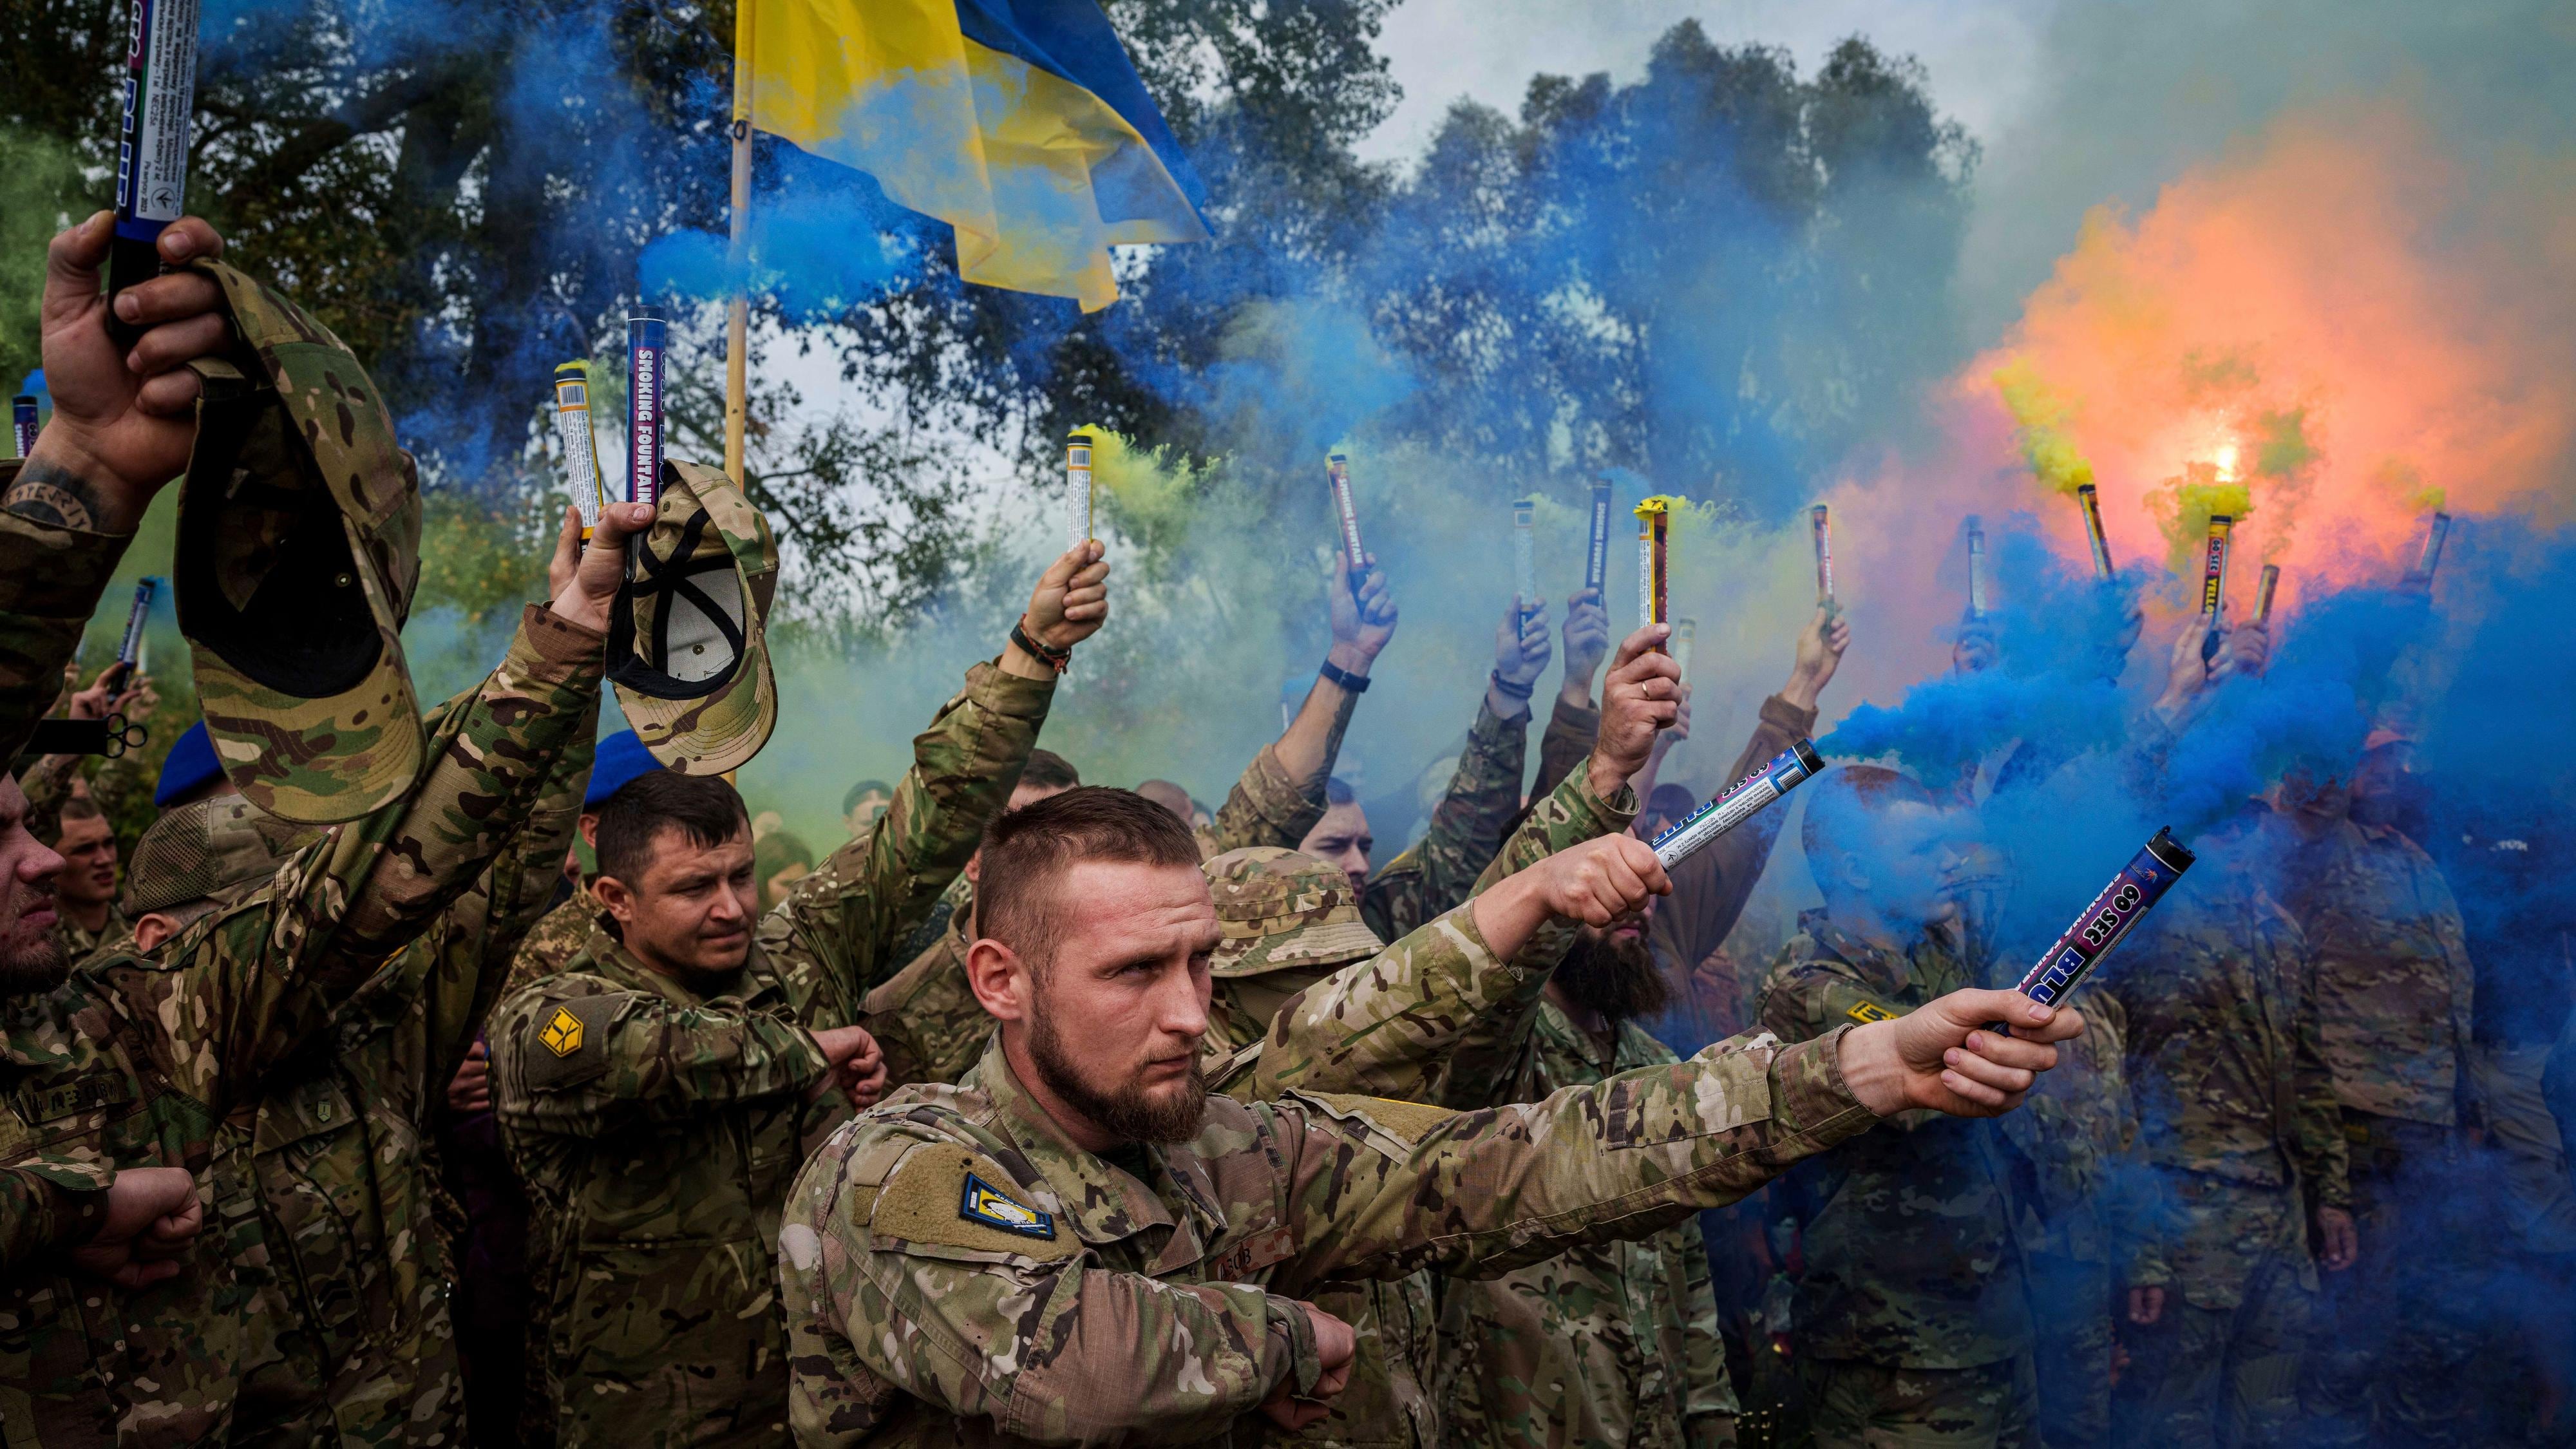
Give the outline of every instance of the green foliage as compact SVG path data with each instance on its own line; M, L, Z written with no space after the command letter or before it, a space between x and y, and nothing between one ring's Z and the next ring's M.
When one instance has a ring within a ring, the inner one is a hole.
M69 149L50 137L0 126L0 387L13 394L22 378L39 366L37 314L49 238L71 218L71 210L80 204L77 192L80 178Z

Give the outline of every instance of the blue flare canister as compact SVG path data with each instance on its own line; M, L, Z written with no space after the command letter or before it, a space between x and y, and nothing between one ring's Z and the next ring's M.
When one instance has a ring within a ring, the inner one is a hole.
M628 318L628 349L630 369L628 433L628 465L624 501L657 504L665 449L666 322L657 308L638 305Z
M13 399L13 432L16 456L22 458L31 454L38 432L38 399L32 394L20 394Z
M1597 477L1592 486L1591 507L1584 579L1584 587L1597 593L1605 587L1611 526L1612 482L1606 477Z
M1659 861L1667 871L1726 834L1818 772L1825 766L1810 740L1800 738L1767 765L1665 831L1651 845Z
M2118 944L2195 861L2193 853L2170 837L2169 829L2161 829L2076 918L2014 989L2043 1005L2060 1003L2109 952ZM2004 1023L1993 1023L1989 1029L2005 1032Z
M132 0L117 165L117 187L107 286L109 297L158 274L161 264L156 242L161 232L184 214L200 9L199 0ZM119 321L112 310L106 320L119 347L131 347L141 331Z

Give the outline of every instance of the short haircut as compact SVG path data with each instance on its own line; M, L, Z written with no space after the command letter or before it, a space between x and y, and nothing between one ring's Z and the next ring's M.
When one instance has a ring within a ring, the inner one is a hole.
M810 871L815 863L813 851L799 836L784 830L776 830L759 840L755 847L755 877L763 883L791 865L802 865Z
M1874 817L1902 804L1920 804L1937 810L1940 804L1925 786L1891 767L1861 764L1836 766L1823 773L1807 788L1801 838L1806 857L1822 881L1822 867L1838 854L1866 849Z
M66 822L104 817L104 812L93 796L75 795L63 800L57 812L59 820Z
M1138 783L1134 791L1185 820L1191 819L1193 802L1186 789L1175 782L1162 779L1151 779Z
M841 813L845 816L854 811L863 798L871 794L879 794L891 801L894 791L892 786L881 780L870 779L859 782L851 787L844 796Z
M635 887L651 861L655 838L664 830L678 830L694 845L703 849L724 843L750 830L745 805L733 785L717 775L686 775L668 769L649 771L627 782L598 805L596 851L600 873Z
M1326 794L1328 806L1348 805L1356 803L1356 795L1352 786L1340 777L1331 775L1326 781Z
M1162 806L1132 791L1095 786L1074 788L1002 814L987 825L982 838L975 918L980 933L1003 944L1035 968L1042 968L1053 952L1055 887L1074 865L1087 862L1111 862L1197 869L1201 858L1189 826Z
M1020 777L1020 785L1055 791L1069 790L1080 786L1082 782L1075 767L1061 755L1044 749L1032 749Z

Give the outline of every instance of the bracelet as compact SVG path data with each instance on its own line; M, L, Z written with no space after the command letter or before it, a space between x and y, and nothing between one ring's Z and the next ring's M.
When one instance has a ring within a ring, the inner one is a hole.
M1368 690L1371 682L1367 676L1353 674L1338 667L1328 659L1319 664L1319 674L1323 679L1354 695L1363 694Z
M1034 657L1050 665L1057 674L1062 675L1068 668L1072 652L1070 648L1058 649L1043 644L1027 631L1024 616L1015 621L1009 632L1010 641Z
M1535 689L1535 680L1525 684L1514 684L1502 677L1497 669L1490 675L1490 682L1493 689L1511 698L1522 701L1528 701L1533 697Z

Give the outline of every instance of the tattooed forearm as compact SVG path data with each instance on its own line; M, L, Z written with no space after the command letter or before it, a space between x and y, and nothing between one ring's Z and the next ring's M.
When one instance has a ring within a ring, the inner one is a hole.
M31 458L21 469L0 504L10 512L48 524L87 531L97 531L107 511L105 499L95 484L52 462Z

